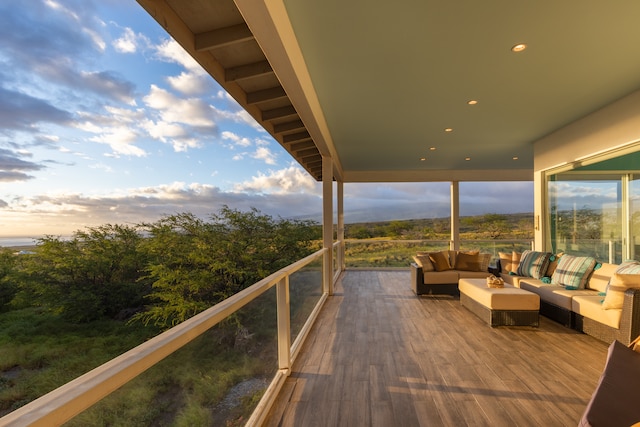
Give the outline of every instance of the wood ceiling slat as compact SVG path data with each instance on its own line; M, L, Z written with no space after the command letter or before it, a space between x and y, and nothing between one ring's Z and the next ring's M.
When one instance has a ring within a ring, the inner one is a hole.
M279 87L270 88L257 91L249 93L247 93L247 104L254 104L287 97L286 93L280 85Z
M194 43L196 51L202 51L209 50L253 39L253 35L246 24L240 24L207 32L194 35Z
M225 70L225 79L227 82L250 78L264 75L273 73L273 69L267 60L249 64L235 67Z
M301 140L308 139L311 137L309 133L305 131L306 132L301 132L293 134L285 135L283 137L283 142L285 143L289 143L298 142Z
M315 147L315 145L312 139L308 139L301 142L292 143L289 147L291 151L295 151L303 149Z
M289 131L304 129L305 128L304 123L300 120L294 120L296 121L287 122L280 124L274 125L274 132L277 133L281 133Z
M267 121L287 117L297 115L295 108L290 105L288 106L282 107L264 111L262 113L262 120Z
M304 158L319 155L318 149L314 147L312 148L306 149L298 151L295 152L296 156L302 158Z

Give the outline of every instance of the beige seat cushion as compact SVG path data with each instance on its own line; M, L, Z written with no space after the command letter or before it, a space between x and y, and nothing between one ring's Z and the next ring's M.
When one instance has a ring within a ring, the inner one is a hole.
M601 301L605 297L596 295L586 296L579 295L572 298L572 310L577 313L587 318L594 320L611 327L618 329L620 324L621 315L622 309L613 309L607 310L603 309Z
M542 286L532 289L527 289L526 285L523 288L538 294L542 300L554 305L570 311L572 310L572 300L574 296L581 295L592 296L597 295L596 291L580 289L576 290L568 290L559 285L548 285L546 286Z
M445 271L435 271L424 274L423 281L424 284L454 284L458 282L459 276L457 271L453 270L449 270Z
M480 279L461 279L459 282L459 291L484 306L493 310L539 310L539 298L536 294L508 285L503 288L489 288L486 284L486 280Z

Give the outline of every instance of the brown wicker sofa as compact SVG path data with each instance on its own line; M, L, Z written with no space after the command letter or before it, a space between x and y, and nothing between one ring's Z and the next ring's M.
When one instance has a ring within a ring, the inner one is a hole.
M487 270L492 254L481 254L476 251L467 252L459 251L440 251L438 252L418 252L414 258L414 262L410 264L412 289L416 295L430 294L435 295L459 295L458 282L460 278L485 278L492 274Z
M640 263L634 262L620 264L597 263L582 279L584 283L576 287L563 284L550 280L559 264L549 267L542 277L534 277L517 274L513 271L505 271L503 253L498 264L501 277L508 283L539 295L540 299L540 314L564 325L609 343L617 340L627 345L640 334L640 274L636 274L640 267ZM609 286L621 277L628 282L621 286ZM604 303L616 297L616 305ZM633 270L633 274L625 274L629 267ZM516 267L514 262L507 270L512 270Z

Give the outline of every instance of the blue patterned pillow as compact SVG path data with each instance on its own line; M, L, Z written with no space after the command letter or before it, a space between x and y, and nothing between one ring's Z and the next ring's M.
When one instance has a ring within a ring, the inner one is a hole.
M545 275L550 261L551 253L545 252L540 252L528 250L525 250L522 254L517 271L517 275L540 279Z
M565 254L561 257L557 267L551 278L552 283L577 289L584 289L589 276L593 271L597 261L591 257L580 257L568 255Z

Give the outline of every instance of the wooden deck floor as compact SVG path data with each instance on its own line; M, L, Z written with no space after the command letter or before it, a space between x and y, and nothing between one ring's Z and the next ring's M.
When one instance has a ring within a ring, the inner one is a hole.
M267 421L268 426L530 426L576 426L595 386L604 365L608 345L593 338L573 331L542 317L540 328L518 327L491 328L460 305L459 299L450 297L416 297L409 288L410 274L404 271L347 271L336 288L335 296L328 299Z

